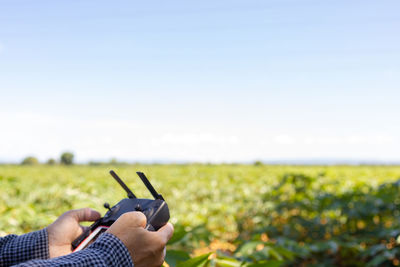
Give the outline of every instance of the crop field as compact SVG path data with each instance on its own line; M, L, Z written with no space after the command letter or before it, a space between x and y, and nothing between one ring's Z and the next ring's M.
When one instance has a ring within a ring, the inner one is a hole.
M166 266L299 266L400 266L400 166L306 166L200 165L103 165L95 166L77 165L73 166L47 165L28 166L0 165L0 236L12 233L19 234L44 228L67 210L85 207L90 207L105 213L102 203L107 202L112 206L127 195L108 173L110 169L115 170L137 196L143 198L151 198L150 194L134 172L143 170L154 186L165 198L170 208L171 220L175 227L175 233L168 247Z

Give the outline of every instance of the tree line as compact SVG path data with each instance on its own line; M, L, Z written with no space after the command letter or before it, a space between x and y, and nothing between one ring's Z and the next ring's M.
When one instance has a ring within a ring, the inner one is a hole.
M61 164L64 165L70 165L74 164L74 154L71 152L63 152L60 156L58 160L51 158L46 161L46 164L51 165ZM32 156L28 156L21 161L21 165L35 165L40 164L39 160L36 157Z

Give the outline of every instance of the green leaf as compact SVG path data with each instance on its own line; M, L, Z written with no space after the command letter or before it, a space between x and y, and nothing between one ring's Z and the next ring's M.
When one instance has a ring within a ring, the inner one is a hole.
M274 248L270 247L269 248L269 249L266 248L268 248L267 246L265 249L269 250L268 251L270 256L272 256L270 257L276 260L280 260L279 261L283 260L283 258Z
M217 252L217 257L213 260L212 261L216 263L216 266L221 267L238 267L242 266L242 262L236 259L237 258L230 257L221 253L222 252Z
M241 246L240 246L236 252L237 255L240 256L245 256L253 254L256 250L256 248L259 244L263 244L263 242L259 241L249 241L251 242L247 242Z
M272 260L270 261L261 261L256 263L245 265L245 267L278 267L282 265L283 263L282 261Z
M218 267L238 267L242 266L242 262L239 261L235 259L227 259L229 258L220 259L216 258L215 261Z
M378 266L385 262L385 261L389 261L388 260L385 256L381 255L377 255L379 256L376 256L369 262L368 263L366 266L372 266L370 267L374 266Z
M205 264L209 262L208 257L209 257L211 253L209 253L207 254L201 255L197 257L189 259L189 260L182 262L177 262L179 263L175 266L178 267L201 267L205 266Z
M288 259L291 260L294 258L295 253L294 253L291 251L282 247L275 247L275 249L279 254Z
M177 242L181 240L186 236L187 232L184 228L183 226L179 225L174 227L174 233L172 237L168 242L168 245L170 245Z
M168 250L166 254L165 260L168 264L170 267L174 267L176 266L178 262L182 262L187 260L191 258L190 257L188 253L184 251L174 250Z

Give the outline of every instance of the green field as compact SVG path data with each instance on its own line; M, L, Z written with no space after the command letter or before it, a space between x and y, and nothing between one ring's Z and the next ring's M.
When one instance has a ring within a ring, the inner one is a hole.
M113 168L124 180L138 197L152 198L134 172L144 171L155 187L165 198L170 208L172 222L177 229L170 245L167 261L171 266L313 266L386 266L399 265L400 251L400 166L303 166L197 165L191 165L61 166L24 166L0 165L0 236L12 233L21 234L45 227L67 210L89 206L104 213L103 202L109 202L112 206L127 195L107 172ZM189 256L195 258L185 262Z

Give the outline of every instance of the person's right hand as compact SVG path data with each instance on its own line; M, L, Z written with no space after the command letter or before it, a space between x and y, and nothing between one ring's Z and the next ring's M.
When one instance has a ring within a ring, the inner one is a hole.
M146 225L146 218L144 214L140 212L128 212L119 217L117 221L115 221L107 231L120 239L128 249L132 258L135 267L158 267L163 264L165 256L165 247L168 241L172 237L174 230L172 224L168 223L157 231L153 232L143 229Z

